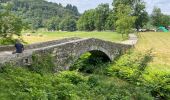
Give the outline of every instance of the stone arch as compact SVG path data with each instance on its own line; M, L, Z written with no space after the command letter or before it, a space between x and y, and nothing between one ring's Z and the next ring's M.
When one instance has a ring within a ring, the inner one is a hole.
M108 61L108 62L112 61L112 57L109 52L105 49L101 47L96 47L92 46L94 47L87 48L89 49L79 50L80 51L74 54L74 59L69 63L68 70L69 68L69 67L75 63L82 55L88 52L89 52L96 57L100 57L105 58L103 60L104 62Z
M94 50L90 51L87 51L91 53L91 55L94 55L92 56L103 58L102 60L107 61L111 61L111 59L105 52L98 50Z

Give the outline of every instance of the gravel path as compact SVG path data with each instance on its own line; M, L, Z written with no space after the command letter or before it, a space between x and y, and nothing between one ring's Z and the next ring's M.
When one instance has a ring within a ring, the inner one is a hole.
M131 45L136 45L138 41L138 37L134 34L129 34L129 39L125 41L121 42L121 43Z

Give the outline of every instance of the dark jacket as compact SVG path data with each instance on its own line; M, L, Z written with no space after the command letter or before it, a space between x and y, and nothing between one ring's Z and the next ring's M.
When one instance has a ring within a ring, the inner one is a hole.
M16 52L17 53L22 53L24 49L24 48L23 44L19 43L17 43L15 44Z

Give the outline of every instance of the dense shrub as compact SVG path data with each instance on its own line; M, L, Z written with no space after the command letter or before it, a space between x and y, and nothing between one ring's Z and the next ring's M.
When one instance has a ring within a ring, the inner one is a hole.
M108 74L116 75L117 76L124 79L128 80L130 82L135 83L133 82L138 82L138 80L142 74L144 72L148 62L151 61L151 53L150 51L148 52L141 54L143 53L137 53L139 52L132 53L130 52L120 57L115 63L116 64L111 65L108 69Z
M122 56L112 65L108 68L108 75L116 76L129 82L133 84L147 89L148 93L149 91L151 95L157 99L165 100L169 100L170 98L170 74L168 73L157 71L149 70L147 64L152 58L150 50L149 52L143 53L145 54L139 53L132 53L126 54Z
M13 44L16 42L15 40L10 38L7 38L3 39L5 38L0 38L0 44L4 45L8 45Z
M67 83L68 81L69 83L77 85L78 84L86 81L86 80L80 73L73 71L64 71L60 73L57 77L63 79L67 79Z
M134 86L128 84L128 83L121 85L114 78L110 79L110 77L106 76L97 75L97 76L93 75L93 74L89 76L86 74L86 76L83 75L75 71L65 71L58 73L53 74L53 73L46 74L42 75L41 74L30 71L21 67L20 67L6 66L8 67L3 67L0 72L0 96L1 100L19 100L17 99L28 100L32 99L35 100L48 100L46 99L53 100L76 100L85 99L92 100L96 99L101 100L108 99L106 100L111 100L113 99L118 100L122 99L123 100L133 98L141 98L144 100L145 97L151 98L151 97L147 92L143 91L140 91L143 89L137 89L136 90Z
M170 75L169 73L157 72L152 71L148 70L143 74L143 75L141 79L141 83L142 83L141 85L145 86L150 92L151 90L151 94L155 97L159 99L168 100L170 99Z
M52 56L50 54L46 54L39 56L41 55L36 55L35 53L32 57L33 62L31 66L29 66L29 69L33 71L41 74L51 72L55 71L54 70L54 66L56 65L54 65Z

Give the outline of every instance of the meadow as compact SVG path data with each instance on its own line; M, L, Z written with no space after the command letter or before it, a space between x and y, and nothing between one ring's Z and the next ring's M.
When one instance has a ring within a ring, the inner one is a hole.
M139 33L139 40L137 45L136 46L136 50L141 52L144 51L152 49L153 59L149 64L150 67L152 71L153 71L153 70L170 72L170 43L169 45L170 41L170 32L145 32L147 33L143 32L145 33Z
M22 38L23 38L25 42L30 43L41 42L53 40L72 37L89 38L96 38L110 41L117 42L122 41L122 39L121 34L119 34L115 32L99 32L95 31L93 32L37 32L30 35L32 36L23 35Z

